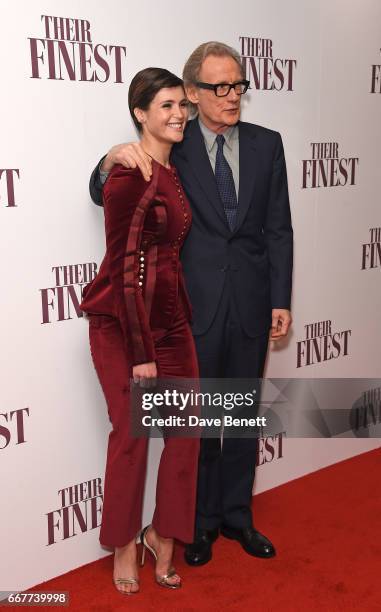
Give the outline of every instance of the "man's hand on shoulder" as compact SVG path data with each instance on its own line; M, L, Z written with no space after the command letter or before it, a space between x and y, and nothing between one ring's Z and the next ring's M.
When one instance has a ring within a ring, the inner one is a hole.
M292 322L291 312L286 309L272 309L272 325L270 335L270 339L276 341L283 337L287 336L288 331L290 326Z
M152 160L143 150L139 142L132 143L123 143L112 147L105 158L100 169L102 172L109 173L115 164L120 164L129 169L138 167L146 181L150 181L152 173Z

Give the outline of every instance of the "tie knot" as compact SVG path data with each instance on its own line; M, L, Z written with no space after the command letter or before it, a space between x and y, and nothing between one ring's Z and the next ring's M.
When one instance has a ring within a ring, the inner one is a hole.
M223 134L218 134L216 138L218 148L223 148L223 146L225 142L225 138Z

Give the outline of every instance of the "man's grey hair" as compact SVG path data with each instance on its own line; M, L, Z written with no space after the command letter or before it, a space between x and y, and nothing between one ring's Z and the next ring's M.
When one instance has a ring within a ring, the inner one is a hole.
M211 55L219 57L231 57L238 64L240 71L243 77L243 70L239 53L232 47L217 41L209 41L198 46L192 53L186 62L183 71L183 79L185 87L195 85L199 79L200 70L203 62L207 57ZM197 107L192 104L190 109L194 112L197 112Z
M210 41L200 45L195 49L186 62L183 71L184 86L194 85L199 79L199 75L202 63L209 55L220 56L226 56L230 57L237 62L242 74L242 67L240 55L235 49L223 43L215 41Z

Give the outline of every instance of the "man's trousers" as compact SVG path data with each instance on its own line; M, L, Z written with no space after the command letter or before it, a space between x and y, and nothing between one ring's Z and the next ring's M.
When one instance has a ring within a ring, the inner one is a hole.
M239 438L225 437L222 442L217 438L202 439L200 450L197 500L196 519L196 529L213 529L223 524L236 528L244 528L252 525L251 503L255 471L257 438ZM219 306L211 326L206 333L195 337L196 347L201 378L261 378L263 374L270 330L255 338L249 337L242 329L229 278L227 278Z

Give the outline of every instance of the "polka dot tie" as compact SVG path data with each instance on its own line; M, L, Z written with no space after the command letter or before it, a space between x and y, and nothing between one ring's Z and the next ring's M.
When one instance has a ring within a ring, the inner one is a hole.
M216 136L217 145L217 149L215 171L215 176L219 193L221 199L230 229L233 231L235 226L238 206L237 198L232 171L224 155L223 150L225 140L224 135L220 134Z

